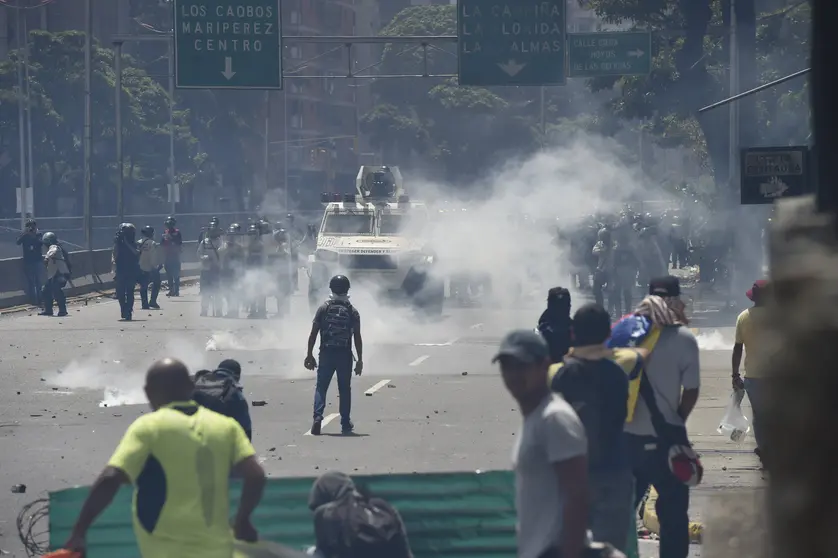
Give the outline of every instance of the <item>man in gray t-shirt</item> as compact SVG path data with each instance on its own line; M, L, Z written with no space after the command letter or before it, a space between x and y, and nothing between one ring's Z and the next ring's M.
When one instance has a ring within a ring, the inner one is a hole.
M516 440L512 458L516 481L516 506L518 514L518 558L581 558L586 543L588 513L587 504L587 442L583 425L571 406L561 397L551 393L547 380L550 361L549 348L541 335L529 330L518 330L507 334L492 362L499 362L505 385L518 403L524 418L522 429Z
M665 423L683 429L698 399L700 384L699 350L695 337L688 328L683 304L680 300L680 285L677 277L667 276L650 281L648 299L661 305L648 316L662 331L648 358L644 373L654 394L654 401ZM660 558L687 558L689 551L689 487L675 476L670 467L668 451L672 444L681 442L671 439L674 429L664 428L666 437L662 438L661 433L656 431L647 403L641 395L637 401L633 418L625 427L635 477L636 501L638 505L651 484L658 493L656 508L660 525Z

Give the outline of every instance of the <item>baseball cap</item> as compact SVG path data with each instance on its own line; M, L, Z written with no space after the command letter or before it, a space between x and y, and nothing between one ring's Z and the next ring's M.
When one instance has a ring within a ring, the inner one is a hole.
M769 284L767 280L757 280L747 292L746 290L746 295L749 300L754 300L755 293L762 289L766 288Z
M549 349L547 344L543 337L537 332L530 330L515 330L508 333L501 342L498 352L492 359L493 364L503 357L511 357L521 362L529 364L539 362L549 358Z
M680 286L680 282L677 277L670 275L652 279L649 283L649 295L652 295L664 297L677 297L681 295Z

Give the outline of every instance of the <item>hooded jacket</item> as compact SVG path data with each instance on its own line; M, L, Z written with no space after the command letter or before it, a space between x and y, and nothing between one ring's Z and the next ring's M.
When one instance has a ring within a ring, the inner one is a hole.
M382 549L387 558L413 558L408 542L405 528L398 512L387 501L377 498L369 498L359 492L351 478L342 472L326 472L314 481L309 498L309 507L314 513L314 526L317 551L326 558L378 558L371 556L357 556L346 553L347 544L361 533L351 533L350 514L346 513L351 507L366 503L372 507L379 508L398 520L399 526L399 534L389 540L388 549ZM339 502L348 505L337 506Z
M554 363L561 362L563 358L569 351L571 344L571 319L570 315L571 303L570 293L567 289L556 288L550 290L548 294L547 308L540 317L538 323L538 330L547 343L550 350L551 359Z

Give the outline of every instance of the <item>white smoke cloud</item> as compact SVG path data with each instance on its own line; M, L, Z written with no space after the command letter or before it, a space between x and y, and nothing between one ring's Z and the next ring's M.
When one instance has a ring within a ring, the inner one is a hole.
M527 297L534 298L540 306L548 288L558 285L568 286L570 273L562 247L556 245L555 228L573 226L592 213L602 211L617 211L623 202L632 199L663 201L668 195L652 189L637 168L623 161L621 145L611 139L583 135L565 146L550 148L525 159L508 161L486 179L476 179L473 189L461 190L425 179L402 168L406 190L413 201L423 201L430 205L431 224L424 232L424 237L437 256L436 273L448 278L453 273L466 271L491 276L493 292L486 301L494 308L520 308ZM356 283L350 291L351 299L361 313L366 360L372 362L378 345L406 342L441 343L462 333L462 326L445 319L428 322L408 307L385 304L379 296L376 285L363 289ZM294 297L296 307L282 319L228 321L209 337L204 348L208 351L260 351L276 349L299 350L302 359L313 312L308 303L306 274L301 270L299 285L301 296ZM246 272L232 291L244 298L257 292L272 294L278 289L276 278L266 273ZM274 200L260 209L269 215L285 215L285 209ZM269 315L276 304L269 298ZM306 253L301 252L301 265L305 265ZM462 192L470 192L473 199L466 199ZM412 232L415 227L409 222L406 229Z
M147 400L143 389L146 369L155 360L168 357L183 361L193 372L205 366L206 354L198 347L186 340L176 339L166 344L165 350L151 358L146 367L130 366L123 361L118 348L102 350L85 359L72 360L61 370L44 374L45 381L50 386L76 390L101 390L103 395L100 407L145 404Z

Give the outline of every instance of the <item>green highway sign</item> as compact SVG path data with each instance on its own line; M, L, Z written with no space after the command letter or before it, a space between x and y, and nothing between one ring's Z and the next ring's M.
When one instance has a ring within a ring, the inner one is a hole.
M281 27L280 0L174 0L175 83L177 88L244 89L282 89Z
M542 0L531 2L487 0L457 0L458 64L459 84L465 86L495 86L508 85L521 86L562 85L566 83L565 58L566 14L566 0Z
M601 33L576 33L568 34L568 77L590 78L602 76L625 75L645 75L651 73L651 34L647 32L605 32Z

